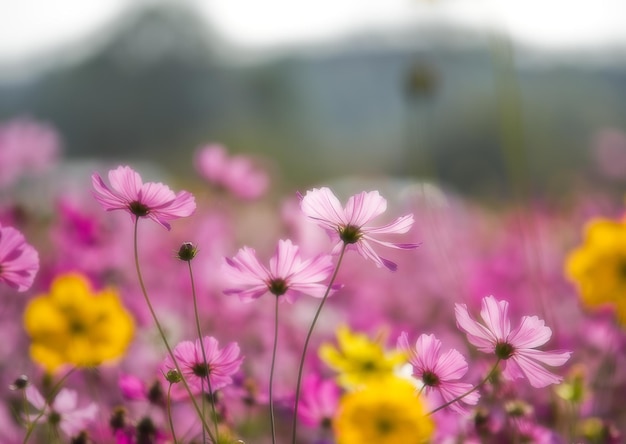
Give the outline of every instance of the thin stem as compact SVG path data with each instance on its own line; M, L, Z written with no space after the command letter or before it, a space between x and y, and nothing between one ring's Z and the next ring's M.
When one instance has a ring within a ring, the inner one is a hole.
M210 374L207 378L208 388L211 401L212 413L214 420L215 429L216 437L219 438L218 419L216 411L215 402L215 397L212 388L211 389ZM220 440L216 440L217 443Z
M58 392L61 388L63 384L67 379L77 368L73 367L52 387L49 394L45 399L45 404L37 416L29 423L26 434L23 441L23 444L27 444L28 440L33 432L38 420L43 416L46 411L45 407L50 405L56 396Z
M167 395L166 403L168 418L174 444L178 444L177 438L175 432L174 425L171 412L171 389L173 384L170 381L169 385Z
M139 218L136 218L134 228L134 253L135 265L138 278L142 293L161 338L176 369L181 376L181 380L199 417L204 428L213 442L216 442L204 417L197 403L181 370L174 354L167 340L163 329L157 317L147 293L143 279L140 267L138 255L138 226Z
M273 381L277 349L278 335L278 330L279 296L275 296L275 312L274 335L274 339L270 372L269 385L269 395L270 417L271 426L272 442L274 444L276 443L275 422L274 412L273 391Z
M479 383L471 389L459 396L449 401L433 410L429 412L426 416L429 416L458 401L462 399L475 391L486 383L495 373L498 368L499 364L502 361L499 357L496 362L490 371L484 379Z
M196 293L194 277L190 259L189 261L187 261L192 291L192 296L194 308L194 312L195 320L199 342L201 349L202 353L203 363L208 372L209 371L208 366L202 333L201 331L197 301L197 297ZM202 398L202 402L201 406L203 419L205 416L205 398L203 394ZM214 422L215 420L216 437L219 438L218 431L217 423L217 419L215 417ZM203 443L206 439L204 428L203 431ZM204 393L203 387L202 388L202 393ZM207 375L207 379L211 376Z
M297 426L297 417L301 383L304 363L310 339L318 318L325 303L330 293L333 284L336 278L348 244L344 243L341 249L337 263L337 265L329 282L328 286L315 314L312 322L306 337L299 365L298 375L295 396L294 412L293 416L292 433L292 444L296 444Z

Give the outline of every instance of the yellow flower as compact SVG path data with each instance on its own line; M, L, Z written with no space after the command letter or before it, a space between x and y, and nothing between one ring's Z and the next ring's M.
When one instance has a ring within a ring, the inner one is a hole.
M388 444L418 444L428 442L434 431L434 423L430 416L426 416L426 412L420 398L416 394L415 387L407 380L395 377L372 382L361 389L345 394L340 401L339 409L334 422L334 431L338 444L361 444L365 443Z
M112 289L105 289L96 293L92 292L89 282L80 274L68 274L57 277L51 285L50 294L39 296L30 301L25 310L24 319L25 328L31 339L30 354L32 359L51 372L66 363L81 367L93 366L123 356L133 336L134 330L134 322L131 316L122 305L117 293Z
M348 327L342 326L337 330L338 348L328 344L322 344L319 350L319 356L327 365L339 373L337 378L338 384L346 388L354 388L371 381L382 377L393 376L395 368L407 361L404 353L399 351L386 351L381 344L383 337L373 341L364 334L353 333Z
M566 261L565 270L567 277L577 284L582 303L588 307L593 308L608 304L616 308L618 317L621 323L626 325L626 223L602 219L595 219L588 224L585 231L585 238L582 245L570 253Z

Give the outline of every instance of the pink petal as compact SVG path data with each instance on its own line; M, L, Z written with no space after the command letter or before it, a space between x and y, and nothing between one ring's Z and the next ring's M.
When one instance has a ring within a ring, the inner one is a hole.
M299 248L292 244L291 240L280 240L279 242L274 256L270 259L269 268L272 277L277 278L287 278L293 271L293 269L299 261Z
M498 340L502 340L506 339L510 332L510 321L508 317L508 301L497 301L493 296L489 296L482 299L481 317L484 321L486 326L495 336Z
M408 232L412 226L414 222L413 215L409 214L398 218L394 221L388 224L378 227L363 227L361 232L368 234L402 234Z
M550 366L561 366L565 364L570 358L572 353L569 351L543 351L531 349L521 349L517 350L517 354L522 355L536 361L538 361Z
M481 351L488 352L494 351L495 344L497 340L491 331L481 324L473 320L470 316L466 304L455 304L455 314L458 328L466 333L470 343L480 348Z
M455 349L451 349L440 356L436 366L434 368L435 373L439 376L440 379L444 381L457 380L464 376L467 372L468 368L468 364L462 354Z
M533 360L521 354L516 354L510 359L517 364L528 380L531 385L536 388L540 388L545 387L551 384L556 384L562 381L563 378L550 372ZM509 363L507 362L507 367Z
M46 402L44 398L41 394L36 388L36 387L32 385L28 385L25 390L25 395L28 402L34 406L37 410L41 411L46 408Z
M68 389L61 389L56 396L52 405L53 409L57 412L61 414L66 412L70 412L75 409L78 403L78 395L76 391Z
M335 231L340 226L345 226L348 222L343 209L339 201L329 188L324 187L320 189L315 189L307 191L306 195L302 198L301 205L301 209L306 216L314 220L319 224L324 227Z
M108 176L111 187L124 199L129 202L131 202L138 199L139 193L143 185L142 179L139 174L128 166L120 166L114 170L110 170Z
M508 342L516 348L534 348L543 345L550 339L552 332L550 328L546 326L544 321L535 316L530 317L524 316L521 321L520 325L509 335Z
M380 195L378 191L373 191L371 192L362 192L349 198L344 213L348 225L352 225L357 227L361 227L377 216L381 214L386 210L387 204L386 200Z

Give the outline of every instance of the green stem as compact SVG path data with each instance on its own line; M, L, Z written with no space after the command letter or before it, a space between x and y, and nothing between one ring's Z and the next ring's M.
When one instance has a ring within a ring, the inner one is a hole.
M174 440L174 444L178 444L177 438L175 432L174 425L172 417L171 408L171 392L172 384L170 381L167 394L166 406L167 408L168 419L173 440Z
M75 367L71 369L53 386L48 395L45 399L45 403L44 407L34 419L29 423L25 437L24 436L23 444L27 443L38 421L44 414L46 410L45 405L49 406L56 396L61 388L63 384L67 379L76 369Z
M135 265L138 278L142 293L158 331L160 336L175 367L181 377L181 380L199 417L204 428L213 442L216 442L204 417L191 391L184 375L181 370L174 354L167 340L163 329L157 317L147 293L143 279L139 262L138 253L138 224L139 220L138 216L135 220L134 231L134 253Z
M219 438L218 419L216 411L215 402L215 396L212 389L210 380L210 376L208 376L207 379L208 387L211 403L212 413L214 420L215 429L216 437ZM219 442L218 440L215 442Z
M328 286L315 314L312 322L306 337L299 365L298 375L296 387L294 409L292 429L292 444L296 444L297 426L297 417L301 383L304 363L310 339L315 326L322 309L330 293L333 284L336 278L348 244L344 243L340 252L336 267L330 280Z
M274 339L270 372L269 387L269 396L270 418L271 427L272 443L274 444L276 443L275 422L274 412L273 391L273 383L275 364L276 355L277 351L278 333L278 318L279 296L275 296L275 312L274 335Z
M495 373L501 361L500 357L498 359L490 371L484 379L478 384L471 389L459 396L449 401L433 410L429 412L426 416L429 416L456 402L459 401L475 391L486 383Z
M204 344L203 338L200 325L199 314L197 302L197 297L191 261L187 261L192 291L192 296L194 308L194 314L197 332L202 354L203 362L204 365L207 370L207 379L210 377ZM202 404L201 406L203 419L205 416L205 403L204 390L202 390ZM219 438L217 419L215 415L214 415L216 438ZM203 429L203 442L206 442L205 432Z

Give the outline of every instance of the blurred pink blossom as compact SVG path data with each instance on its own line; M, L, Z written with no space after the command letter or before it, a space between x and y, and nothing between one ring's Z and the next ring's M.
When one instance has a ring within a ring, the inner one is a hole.
M127 211L134 217L148 217L169 230L170 229L169 220L190 216L196 209L195 199L192 194L186 191L181 191L176 194L167 186L161 183L149 182L143 183L139 174L128 166L120 166L114 170L110 170L108 176L111 188L106 185L98 173L92 174L92 181L95 199L108 211L121 209Z
M502 375L509 380L526 377L533 387L538 388L561 382L563 378L548 371L540 364L546 364L550 366L562 366L570 358L571 352L567 351L555 351L545 352L534 349L548 342L552 334L551 329L545 325L544 321L535 316L524 316L516 329L512 330L508 314L509 303L505 301L498 301L491 295L482 300L481 316L483 323L475 321L471 318L465 304L456 304L455 309L457 325L461 330L465 332L470 343L476 346L482 352L494 354L506 363Z
M258 298L268 292L278 297L284 295L284 299L289 302L293 302L297 294L302 293L322 298L328 286L319 283L328 277L333 269L332 257L328 255L319 255L311 259L301 260L298 246L293 245L290 240L280 240L275 253L269 261L269 269L262 265L258 260L254 249L247 247L240 249L236 256L231 259L226 258L222 269L225 279L231 282L231 287L224 290L226 295L238 295L244 301L250 301Z
M238 344L234 342L230 343L223 349L218 348L218 341L213 337L205 336L202 341L198 340L194 342L188 341L181 342L174 348L173 352L183 375L191 387L195 389L202 388L206 391L216 391L232 383L232 377L239 369L243 361ZM164 373L176 368L169 354L164 361ZM203 360L206 355L206 362ZM204 347L204 355L202 350Z
M313 427L330 427L332 419L337 412L341 393L340 389L333 379L325 380L321 378L316 374L311 374L306 377L303 383L298 414L299 418L303 423Z
M252 161L247 157L240 155L229 157L225 148L218 144L211 144L201 148L196 152L195 161L195 166L201 177L211 184L224 189L241 199L256 199L265 194L269 185L268 175L263 171L255 167Z
M393 262L378 255L372 247L371 243L399 249L415 249L419 244L407 243L393 243L378 239L378 235L393 234L402 234L408 232L414 222L412 214L403 216L388 224L378 227L366 226L370 221L385 212L388 203L377 191L367 192L362 192L349 198L346 207L342 208L340 202L329 188L324 188L309 190L301 201L301 208L304 214L327 231L336 242L333 253L337 253L343 244L356 248L357 252L366 259L370 259L379 267L384 266L394 272L398 266Z
M39 256L37 251L25 241L24 236L17 229L10 227L4 227L0 226L0 282L3 282L10 287L22 292L28 290L32 284L36 274L39 269Z
M424 385L426 394L435 392L447 403L471 390L473 386L468 383L458 382L458 380L467 373L468 365L464 357L456 349L451 349L444 353L441 350L441 342L433 335L422 334L416 341L415 347L410 346L407 332L402 332L397 341L397 347L408 353L410 362L413 367L413 375L419 379ZM468 411L458 403L461 402L472 405L477 404L479 397L478 392L472 392L457 402L450 404L449 408L459 413L464 414Z
M25 394L27 399L38 411L43 412L46 417L58 423L59 427L64 433L70 437L74 437L85 428L88 424L94 420L98 411L98 407L96 403L91 403L85 407L78 408L78 395L76 391L64 388L59 391L50 405L47 404L45 399L41 394L32 384L25 388ZM30 420L32 421L40 415L38 414L30 414ZM56 420L58 415L61 420Z
M41 173L52 167L57 161L60 151L60 138L56 130L50 125L25 117L20 117L0 124L0 187L14 185L22 176Z

